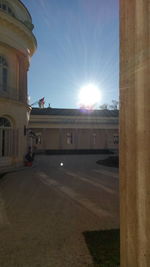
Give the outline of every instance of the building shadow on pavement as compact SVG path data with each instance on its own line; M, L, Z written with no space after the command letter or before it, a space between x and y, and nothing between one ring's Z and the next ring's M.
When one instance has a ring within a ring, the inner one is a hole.
M94 266L107 267L116 267L120 266L120 233L119 229L115 229L111 230L103 230L97 231L83 232L84 237L88 248L93 259L93 262Z

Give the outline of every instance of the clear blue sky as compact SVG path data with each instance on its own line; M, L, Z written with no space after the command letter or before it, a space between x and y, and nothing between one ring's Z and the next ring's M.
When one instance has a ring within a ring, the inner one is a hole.
M31 98L30 102L32 103L45 96L46 106L50 103L52 107L71 108L77 108L77 98L80 87L92 81L100 87L102 94L101 104L106 103L110 103L112 99L118 99L119 77L119 0L29 0L22 0L31 14L35 28L34 33L37 39L38 47L36 52L32 59L28 79L29 94Z

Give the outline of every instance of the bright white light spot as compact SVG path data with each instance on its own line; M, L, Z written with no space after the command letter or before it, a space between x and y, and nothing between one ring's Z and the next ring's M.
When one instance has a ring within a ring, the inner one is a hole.
M79 96L79 103L80 107L89 108L93 108L100 100L101 96L99 88L95 85L93 84L89 84L85 86L80 89Z
M61 162L60 165L61 166L65 165Z
M30 55L31 52L30 49L27 49L28 54Z

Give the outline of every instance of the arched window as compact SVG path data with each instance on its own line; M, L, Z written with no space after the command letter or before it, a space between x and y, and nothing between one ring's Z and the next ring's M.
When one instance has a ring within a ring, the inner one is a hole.
M0 9L4 11L14 17L15 17L15 15L11 8L8 4L8 3L2 0L0 0Z
M8 65L6 59L4 57L0 55L0 89L4 91L8 90L7 89L8 77Z
M7 118L1 117L0 118L0 128L2 128L11 127L11 123L10 122Z

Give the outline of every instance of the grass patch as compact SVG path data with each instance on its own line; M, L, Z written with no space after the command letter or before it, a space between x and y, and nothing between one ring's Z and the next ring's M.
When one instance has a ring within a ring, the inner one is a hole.
M0 173L0 179L1 179L8 173L4 172L6 173Z
M114 152L108 149L69 149L71 150L63 149L59 150L53 150L37 151L37 154L40 154L40 152L44 154L51 155L62 155L60 154L67 155L71 155L69 154L78 155L94 154L114 154Z
M119 168L119 156L111 156L106 159L102 160L99 160L95 163L102 165L110 167L114 167Z
M88 232L84 232L83 234L87 245L93 259L94 265L94 266L107 267L116 267L120 266L120 233L119 229L115 229L111 230L97 231Z

